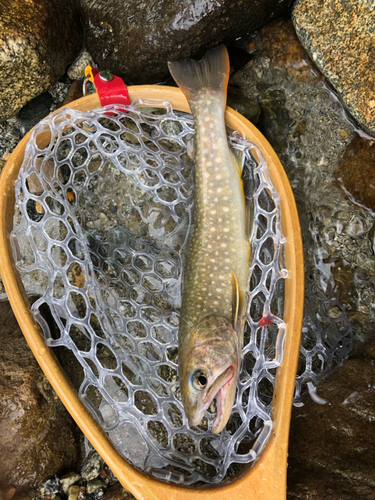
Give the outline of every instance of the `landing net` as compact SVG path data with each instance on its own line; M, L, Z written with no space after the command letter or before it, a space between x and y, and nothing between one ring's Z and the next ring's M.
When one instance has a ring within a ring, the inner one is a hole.
M183 410L178 379L178 326L187 244L192 229L193 185L193 165L186 151L186 144L195 133L191 115L175 112L167 101L159 109L151 102L137 101L130 106L109 106L85 113L68 109L57 112L41 122L30 136L16 188L16 200L20 211L11 238L17 267L24 274L37 272L46 285L32 307L32 312L44 335L46 344L53 348L76 387L79 397L121 455L137 468L160 480L190 485L198 482L217 483L254 461L263 450L271 432L271 408L276 370L281 363L286 326L283 320L285 265L279 198L270 180L262 154L258 147L234 133L229 138L231 147L243 150L246 156L243 177L247 200L254 208L254 227L251 241L252 251L247 298L242 370L239 379L235 405L225 430L216 436L210 430L216 414L215 403L208 409L200 425L190 428Z

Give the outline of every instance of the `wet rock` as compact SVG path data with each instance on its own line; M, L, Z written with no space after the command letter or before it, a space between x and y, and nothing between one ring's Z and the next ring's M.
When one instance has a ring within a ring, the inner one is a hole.
M78 498L80 491L80 486L76 485L73 485L69 487L68 492L68 500L78 500Z
M93 495L94 499L98 499L102 498L106 490L106 486L100 479L96 479L96 480L89 481L86 486L87 492L89 495Z
M1 451L0 488L15 487L18 491L36 487L42 482L65 470L76 466L80 453L76 426L47 381L32 354L18 326L8 302L0 302L0 423L0 447Z
M21 110L18 117L21 128L21 132L23 136L27 132L42 119L49 114L51 105L53 101L51 94L46 92L30 100Z
M336 178L347 194L349 194L355 202L360 204L375 212L375 145L374 141L370 141L358 135L356 135L346 150L344 155L335 173Z
M288 499L343 500L366 499L375 500L375 456L373 452L375 445L374 423L375 419L375 359L373 355L358 359L351 359L335 373L321 383L318 388L318 395L329 401L324 406L318 405L311 400L306 401L306 405L301 408L294 408L292 413L288 465ZM374 353L375 342L372 342L372 353ZM371 352L370 346L367 352Z
M120 483L117 483L107 490L107 491L103 497L103 500L132 500L136 498L131 494L131 493L124 489Z
M43 486L44 487L44 491L46 495L51 495L55 494L59 492L60 488L59 480L56 478L52 479L50 479L45 482Z
M86 66L91 65L89 66L94 66L94 62L89 52L84 48L83 48L75 60L72 64L68 69L67 73L68 77L72 80L83 79L85 75L85 70Z
M375 46L375 16L372 2L364 2L360 0L298 0L295 5L293 15L293 20L299 39L317 66L328 79L340 95L346 107L361 126L375 134L375 91L373 83L373 65Z
M306 81L318 82L323 78L297 38L292 22L290 20L280 19L268 24L252 39L248 46L249 53L261 52L265 53L270 58L272 65L275 69L285 69L292 80L308 82Z
M86 457L82 466L81 471L81 475L85 480L90 481L95 479L99 476L100 472L103 468L104 464L104 461L96 451L93 451Z
M74 485L80 481L81 477L78 473L72 472L69 473L60 478L60 487L63 492L63 493L68 494L68 489L69 491L70 486Z
M240 90L232 86L228 87L227 101L227 105L234 109L255 125L259 120L260 115L261 111L259 104L255 100L251 99L243 94Z
M62 104L64 106L65 106L71 102L80 98L83 96L83 85L82 81L78 80L74 80L71 85L67 94Z
M178 0L163 0L159 2L140 2L132 0L113 0L105 2L91 2L84 0L86 43L87 48L98 65L120 75L129 83L150 83L162 80L169 76L167 61L184 57L202 56L206 50L222 43L228 43L260 27L268 20L281 15L292 4L291 0L282 0L276 3L271 0L242 0L235 2L228 0L219 0L215 2L208 0L198 3L190 0L182 3Z
M67 67L74 59L81 47L83 34L79 14L78 2L74 0L68 0L64 2L52 1L22 2L7 0L2 0L0 7L0 73L2 77L0 83L0 120L7 118L21 109L23 105L36 96L44 92L54 83L58 81L65 72Z

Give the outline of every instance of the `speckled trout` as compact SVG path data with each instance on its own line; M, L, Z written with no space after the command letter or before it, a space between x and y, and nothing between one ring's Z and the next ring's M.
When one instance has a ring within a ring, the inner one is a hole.
M195 142L194 146L195 180L194 223L185 272L179 331L179 380L184 407L190 425L197 426L216 397L217 414L211 432L220 433L228 421L233 406L240 366L243 334L242 314L247 281L250 252L250 247L246 217L245 199L241 177L241 169L228 145L224 116L229 69L229 60L226 48L222 46L207 53L201 61L187 60L169 62L169 69L174 79L189 101L195 124Z

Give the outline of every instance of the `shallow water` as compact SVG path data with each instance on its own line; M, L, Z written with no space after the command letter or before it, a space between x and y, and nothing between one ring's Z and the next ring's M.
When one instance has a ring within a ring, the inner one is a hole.
M372 213L348 196L337 181L337 169L348 146L356 135L360 135L371 144L372 138L359 129L345 111L337 97L308 59L303 63L303 49L292 51L298 47L293 34L288 33L288 46L280 44L275 48L265 35L256 36L250 45L258 48L253 54L253 60L232 77L232 84L238 85L246 95L255 97L262 110L261 120L258 126L268 139L281 159L291 184L298 207L303 235L306 277L305 312L300 364L297 377L296 400L307 390L307 383L312 381L315 387L322 378L344 362L348 355L366 339L373 328L374 314L374 293L365 281L374 276L375 264L371 238L374 221ZM288 67L288 58L281 66L280 61L285 56L283 51L291 55ZM265 39L269 45L265 51ZM290 29L281 24L286 32Z

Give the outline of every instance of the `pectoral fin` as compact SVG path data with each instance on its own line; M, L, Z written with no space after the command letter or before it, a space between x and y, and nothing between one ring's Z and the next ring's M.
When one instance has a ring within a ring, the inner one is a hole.
M187 149L187 153L190 159L194 160L195 156L195 144L194 137L192 137L187 141L186 145Z
M254 227L254 216L255 212L254 203L253 197L251 200L246 200L245 214L246 234L249 240L251 240L252 234Z
M240 301L240 293L237 279L235 274L232 270L231 272L232 280L232 318L233 326L235 327L237 323L239 309Z
M241 176L242 174L244 164L245 160L245 155L243 151L239 149L232 147L231 147L230 151L231 151L233 159L237 169L239 175Z

